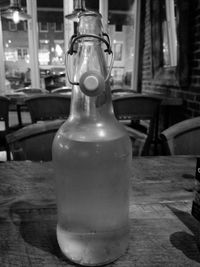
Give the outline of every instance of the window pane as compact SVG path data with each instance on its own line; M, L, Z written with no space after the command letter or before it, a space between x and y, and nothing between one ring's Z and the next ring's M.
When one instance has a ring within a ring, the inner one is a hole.
M133 55L134 47L133 48L134 40L134 15L135 17L134 10L134 0L125 0L123 1L109 0L108 3L109 8L108 13L108 33L110 37L113 53L114 51L114 63L112 71L112 77L111 82L113 88L132 88L132 79L133 67L134 53ZM99 6L99 0L86 0L86 8L98 10Z
M57 22L56 24L55 22L55 31L58 31L56 32L61 31L63 30L63 24L61 22Z
M9 21L9 30L12 31L17 31L17 27L18 29L17 25L18 24L16 24L11 21Z
M36 1L38 2L38 13L37 11L38 18L38 22L41 27L39 33L39 61L40 73L41 77L46 81L45 84L46 89L50 91L56 87L60 87L65 85L65 78L61 80L56 77L56 75L63 75L63 71L65 73L64 47L64 40L63 17L64 16L63 9L63 1L57 1L57 3L53 2L48 2L48 6L44 7L40 1ZM50 75L51 75L51 78L44 78Z
M48 32L48 23L46 22L40 22L39 24L40 32Z
M25 22L19 22L18 24L14 24L12 20L9 20L2 17L3 42L3 47L5 58L6 87L8 92L9 89L15 90L21 87L24 87L24 82L25 82L24 78L26 72L29 67L28 42L28 33L24 29ZM29 82L30 85L30 79Z
M164 67L176 66L177 64L177 42L176 21L176 1L172 0L163 0L162 3L162 18L163 16L162 27L163 47L163 63Z
M112 87L120 87L131 88L134 54L133 40L134 36L134 0L127 0L123 1L123 5L119 6L119 1L109 0L108 21L108 33L110 37L112 49L114 52L114 63L112 71ZM38 58L41 77L43 77L45 73L55 73L55 67L61 73L65 67L64 35L63 16L63 1L48 2L45 7L44 1L37 1L38 35ZM29 52L28 41L27 22L22 22L15 24L10 20L2 18L5 61L6 75L8 79L12 80L11 87L14 89L30 84L30 75L27 75L29 80L24 83L23 77L28 72L30 67L29 62ZM99 0L86 0L86 7L95 10L99 10ZM20 77L20 82L12 82ZM22 1L23 5L27 1Z
M109 6L109 24L108 28L110 37L112 41L112 47L114 54L114 63L112 72L113 80L113 87L120 88L120 87L127 88L132 88L131 84L133 68L133 62L134 58L133 51L133 43L134 29L133 20L134 16L133 7L133 1L128 1L125 4L124 10L117 10L119 6Z

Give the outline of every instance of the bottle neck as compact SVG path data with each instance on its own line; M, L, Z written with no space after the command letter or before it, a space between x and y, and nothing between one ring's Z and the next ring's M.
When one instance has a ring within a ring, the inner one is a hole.
M112 112L111 95L108 81L99 96L88 96L83 93L78 85L74 85L72 93L71 107L70 118L86 118L92 120L97 120L101 117L108 114ZM106 79L107 71L106 64L103 52L101 47L101 43L97 40L93 40L92 38L88 38L78 43L78 48L75 60L75 70L74 81L79 83L80 78L85 72L92 71L96 71Z

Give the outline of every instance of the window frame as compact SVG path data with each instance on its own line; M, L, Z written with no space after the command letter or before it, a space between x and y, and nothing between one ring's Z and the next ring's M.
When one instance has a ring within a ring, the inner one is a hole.
M162 25L162 11L161 0L151 0L151 16L152 44L152 73L153 79L161 82L166 81L167 84L177 85L181 87L188 87L188 76L189 70L188 66L189 54L189 44L188 40L189 30L188 20L189 16L189 6L190 4L188 0L177 0L177 21L176 25L177 29L177 66L170 66L165 67L163 60L163 48Z
M49 27L48 22L39 22L39 31L42 32L48 32L49 31ZM46 24L46 29L42 29L42 24Z
M27 22L27 21L23 21L23 29L26 33L28 29Z
M27 55L28 57L28 49L24 47L17 47L17 55L18 59L24 60L26 57Z
M169 56L169 58L170 66L175 67L177 66L177 29L176 24L175 5L175 1L173 0L165 0L166 14L167 33L168 37Z
M56 22L54 24L54 31L57 32L63 32L63 26L62 22ZM57 29L56 25L59 23L61 26L61 28L59 29Z
M17 24L16 24L11 20L8 21L9 31L15 32L13 31L17 31Z

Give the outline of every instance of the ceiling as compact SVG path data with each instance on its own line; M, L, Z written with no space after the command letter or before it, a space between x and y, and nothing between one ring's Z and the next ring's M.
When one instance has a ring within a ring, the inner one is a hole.
M109 2L109 9L112 10L120 10L125 11L129 10L132 5L134 1L134 0L112 0L108 0ZM63 0L49 1L51 0L37 0L37 5L40 7L47 7L62 8L63 6ZM98 9L99 4L99 0L85 0L86 4L86 7L92 9ZM0 7L1 9L9 6L10 2L10 0L0 0ZM21 0L22 7L26 5L26 0ZM69 0L64 0L67 1Z
M133 4L134 0L122 0L124 1L118 0L109 0L109 8L113 10L121 10L126 11L124 10L129 10L130 6ZM51 1L48 0L37 0L38 6L49 7L49 6L54 7L63 7L63 0L58 0L49 2ZM85 0L86 6L88 8L98 9L99 4L99 0ZM69 0L64 0L67 1Z

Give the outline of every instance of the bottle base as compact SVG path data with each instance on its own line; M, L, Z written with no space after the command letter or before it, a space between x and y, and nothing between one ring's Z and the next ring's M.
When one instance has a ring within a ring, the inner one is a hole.
M128 244L128 232L129 234L128 228L121 229L107 232L87 233L76 233L70 232L64 229L57 225L57 237L58 243L63 254L70 260L80 265L87 266L99 266L107 264L116 260L126 251Z

